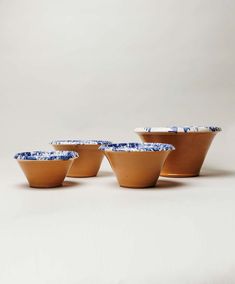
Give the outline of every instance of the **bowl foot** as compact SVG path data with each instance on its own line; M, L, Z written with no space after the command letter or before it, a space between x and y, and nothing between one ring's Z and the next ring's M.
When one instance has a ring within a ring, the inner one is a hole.
M52 185L40 185L30 184L28 185L32 188L39 188L43 189L50 188L62 187L63 185L64 184Z
M120 187L125 188L140 189L148 188L155 187L156 183L155 184L149 185L121 185L120 183Z
M95 175L93 174L91 175L68 175L65 177L76 178L83 178L96 177L97 175L96 173Z
M179 178L190 177L195 177L199 176L199 173L182 174L169 174L163 173L161 174L160 175L160 176L165 177Z

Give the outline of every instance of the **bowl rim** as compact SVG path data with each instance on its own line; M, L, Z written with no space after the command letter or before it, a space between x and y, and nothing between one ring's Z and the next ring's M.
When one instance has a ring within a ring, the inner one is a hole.
M19 152L14 155L14 159L15 159L18 161L31 161L38 162L51 161L49 162L58 161L66 161L75 159L79 157L79 155L77 152L73 151L55 151L57 150L52 151L36 150L32 150L34 151L29 151Z
M49 143L52 145L101 145L113 143L110 141L105 140L87 139L56 139L58 140L53 140Z
M173 145L165 143L151 143L131 142L122 142L120 143L113 143L105 145L100 146L99 149L99 150L103 151L112 152L133 152L137 153L142 152L155 152L170 151L175 150L175 147ZM142 147L137 147L140 146Z
M173 126L169 127L139 127L134 129L135 132L138 133L199 133L197 132L204 133L218 132L222 131L222 128L217 126Z

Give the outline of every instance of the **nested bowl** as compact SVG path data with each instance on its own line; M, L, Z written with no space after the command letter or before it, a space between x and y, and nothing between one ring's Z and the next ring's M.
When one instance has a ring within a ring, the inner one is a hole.
M79 158L74 162L67 175L67 176L72 177L92 177L96 176L99 170L104 156L102 152L98 150L100 146L106 144L111 143L110 141L96 140L79 140L75 139L73 140L55 140L51 142L52 146L57 150L64 150L75 151L79 153Z

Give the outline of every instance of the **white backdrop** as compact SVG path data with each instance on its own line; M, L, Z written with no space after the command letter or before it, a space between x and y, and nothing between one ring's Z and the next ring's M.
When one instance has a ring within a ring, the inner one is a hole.
M234 250L234 195L232 191L235 153L234 149L235 117L234 109L235 101L235 0L164 0L86 0L0 0L0 75L1 167L2 179L0 203L0 246L1 282L5 284L12 283L96 283L211 283L235 283L235 275L231 272L235 267ZM104 187L100 178L89 180L90 187L83 181L78 183L87 187L86 193L81 189L71 188L67 191L49 192L27 191L23 183L24 179L12 158L15 152L34 149L50 149L49 140L60 138L102 138L115 141L132 141L139 140L133 131L134 127L180 125L219 125L224 129L215 139L203 168L212 175L210 179L186 180L191 189L153 193L148 191L137 193L119 191L110 172L104 172ZM78 272L77 264L82 270ZM96 187L101 190L94 192Z

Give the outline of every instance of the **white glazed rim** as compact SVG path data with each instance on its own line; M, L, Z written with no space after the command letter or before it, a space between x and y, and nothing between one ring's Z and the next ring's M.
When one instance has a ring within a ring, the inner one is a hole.
M172 127L145 127L135 128L134 132L135 131L137 133L187 133L208 132L218 132L222 131L221 127L213 126L184 126L176 127L178 126L174 126Z

